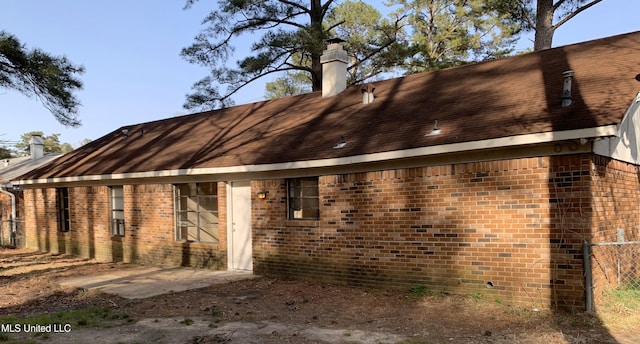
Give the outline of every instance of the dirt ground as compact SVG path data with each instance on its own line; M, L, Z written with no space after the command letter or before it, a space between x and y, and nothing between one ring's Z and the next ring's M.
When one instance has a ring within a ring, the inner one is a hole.
M606 317L589 314L562 314L518 308L481 297L470 298L448 295L417 295L409 291L365 289L303 281L289 281L263 277L141 299L131 300L112 295L60 286L57 282L60 278L132 268L126 263L103 263L66 256L15 249L0 249L0 342L19 343L186 343L403 343L408 344L429 343L559 343L640 343L639 324L633 321L638 314L618 314ZM54 321L53 328L45 328L17 331L15 325L39 315L66 313L86 309L104 309L106 313L96 322L70 319Z

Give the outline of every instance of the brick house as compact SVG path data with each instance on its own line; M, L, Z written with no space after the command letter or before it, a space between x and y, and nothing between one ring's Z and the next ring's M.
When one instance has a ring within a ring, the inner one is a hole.
M33 135L29 142L30 152L30 156L2 159L0 162L0 246L24 246L24 201L21 185L14 185L12 181L23 174L49 162L60 156L60 154L44 154L44 142L41 136Z
M324 91L123 127L21 177L26 209L27 246L34 249L70 253L102 260L252 270L257 274L312 279L369 286L404 287L421 283L436 291L489 294L504 301L535 306L581 308L585 306L583 243L613 240L622 228L628 241L640 239L640 194L638 144L638 109L640 32L636 32L487 62L386 80L372 85L345 87L346 56L338 43L330 44L324 56Z

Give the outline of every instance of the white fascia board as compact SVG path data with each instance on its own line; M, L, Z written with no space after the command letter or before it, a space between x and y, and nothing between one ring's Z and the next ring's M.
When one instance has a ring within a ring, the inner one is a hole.
M640 129L640 91L632 103L627 110L621 122L617 125L618 129L615 137L610 137L595 141L593 148L594 153L604 156L638 165L640 164L640 138L637 136Z
M223 167L201 168L126 173L103 175L93 175L16 181L16 184L27 185L100 181L171 177L203 175L235 174L329 167L387 161L451 153L489 149L504 148L585 138L605 137L616 136L618 132L617 124L581 129L521 135L475 141L423 147L404 150L374 153L345 157L269 164L245 165Z

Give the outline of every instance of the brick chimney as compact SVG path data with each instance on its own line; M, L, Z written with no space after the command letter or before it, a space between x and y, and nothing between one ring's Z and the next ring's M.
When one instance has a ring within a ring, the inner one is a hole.
M336 95L346 89L347 81L347 69L348 57L346 51L343 50L342 44L343 40L336 38L327 41L328 43L327 49L323 51L323 54L320 59L322 66L322 76L323 80L322 87L322 97L328 97Z
M42 137L38 135L32 135L29 142L30 155L32 160L38 159L43 157L44 155L44 142Z

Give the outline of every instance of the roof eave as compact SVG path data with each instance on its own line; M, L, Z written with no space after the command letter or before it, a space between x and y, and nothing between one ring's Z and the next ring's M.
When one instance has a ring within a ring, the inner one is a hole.
M380 162L431 156L445 154L466 152L490 149L509 148L562 141L618 136L618 125L611 124L597 127L561 131L545 132L504 137L475 141L448 144L385 152L365 154L345 157L266 164L243 165L223 167L201 168L126 173L99 175L76 176L14 181L18 185L35 185L96 182L115 181L135 179L160 178L202 175L240 174L245 173L268 172L287 170L295 170L332 167Z

